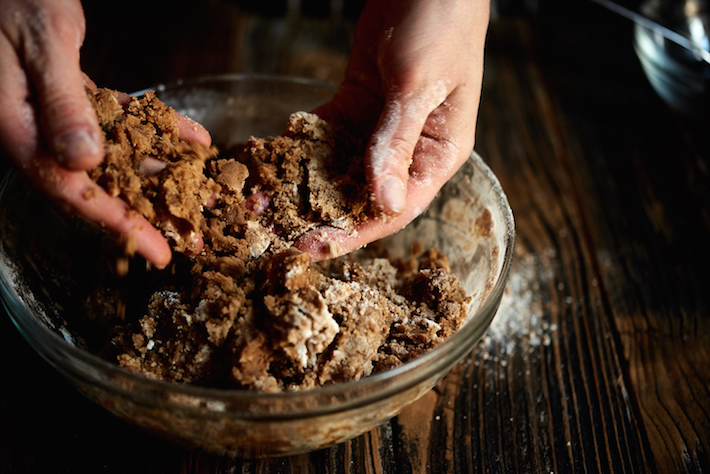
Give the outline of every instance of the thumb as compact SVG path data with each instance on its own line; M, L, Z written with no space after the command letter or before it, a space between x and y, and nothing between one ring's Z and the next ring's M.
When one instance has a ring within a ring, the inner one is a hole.
M48 25L63 25L41 35L28 35L27 41L34 43L25 56L26 66L36 91L42 127L42 133L47 146L61 165L69 170L84 170L93 168L101 162L104 154L101 133L95 111L86 94L84 78L80 69L79 50L83 36L83 14L80 9L60 12L55 11L48 13L56 15L54 24L48 21Z
M368 182L371 190L371 196L377 209L390 215L399 215L405 212L407 208L407 189L409 178L409 169L412 163L414 151L431 108L425 107L415 107L410 103L404 103L394 98L387 101L382 114L368 144L365 156Z

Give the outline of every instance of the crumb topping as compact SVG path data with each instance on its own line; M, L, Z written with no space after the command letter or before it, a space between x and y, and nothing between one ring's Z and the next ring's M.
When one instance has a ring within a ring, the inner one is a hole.
M292 245L302 234L325 224L353 234L361 223L376 216L365 180L362 143L311 113L297 112L290 116L285 133L277 137L251 138L243 148L221 152L215 147L180 141L174 112L150 92L121 106L115 92L103 89L91 95L103 132L107 159L89 175L113 196L119 196L165 234L176 253L173 264L150 279L144 306L116 311L117 305L134 286L108 291L101 282L84 305L89 319L110 321L111 329L99 354L127 369L155 379L192 384L269 391L300 390L363 377L401 364L440 344L464 323L469 300L449 268L446 256L434 249L413 248L409 258L402 260L368 257L364 251L316 264ZM203 247L196 246L196 234L202 235ZM335 255L339 250L336 242L329 242Z

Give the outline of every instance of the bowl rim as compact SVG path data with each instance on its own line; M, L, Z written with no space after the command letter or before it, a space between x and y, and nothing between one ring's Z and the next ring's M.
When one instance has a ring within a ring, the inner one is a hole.
M300 419L356 409L388 398L394 394L411 388L435 375L448 365L452 366L471 351L472 345L464 343L470 338L476 338L476 344L491 324L506 285L513 258L516 231L513 213L505 193L497 177L474 149L468 157L490 183L496 204L503 215L505 227L503 259L494 285L479 308L469 317L469 321L445 341L421 355L397 367L352 381L341 382L301 391L267 392L239 389L228 389L187 385L152 379L122 368L69 342L59 334L48 327L16 300L12 293L4 272L0 272L0 296L10 318L23 336L43 358L64 375L68 370L75 377L136 402L137 396L143 403L153 406L172 407L204 414L205 405L177 401L175 397L153 400L147 394L158 392L179 394L205 401L236 403L258 399L266 402L282 400L292 406L296 404L299 408L273 412L265 409L238 412L241 418L269 421L276 419ZM212 81L254 79L293 82L294 78L286 76L238 74L227 74L202 77L173 83L179 85ZM101 377L92 376L84 371L60 364L49 354L58 350L99 371ZM0 198L5 194L7 186L18 172L10 169L0 184ZM111 382L116 377L124 379L132 386L141 387L140 394ZM305 78L295 78L304 85L320 84L333 87L329 84ZM309 398L319 400L314 408L305 403ZM234 412L217 410L216 414L224 416ZM338 395L354 393L341 400ZM442 356L443 352L451 352L447 357Z
M224 74L205 75L192 78L183 78L163 83L159 83L147 88L130 93L131 96L138 96L150 91L163 92L171 88L189 85L197 85L210 82L238 82L236 81L272 82L294 84L309 86L315 86L330 90L334 93L338 89L338 85L333 83L311 78L300 76L261 73L228 73Z

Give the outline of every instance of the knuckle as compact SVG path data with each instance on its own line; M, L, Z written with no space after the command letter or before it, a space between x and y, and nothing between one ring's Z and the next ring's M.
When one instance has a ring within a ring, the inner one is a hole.
M395 165L404 166L409 166L411 163L413 154L416 146L416 142L412 142L402 137L398 137L394 136L390 143L391 156Z
M85 31L85 25L83 15L70 12L66 12L62 11L50 16L50 23L49 27L58 40L67 46L78 50L83 42Z
M76 50L76 56L85 36L85 22L81 5L75 0L69 0L46 2L35 1L19 2L18 9L14 12L13 20L18 37L14 40L24 49L24 54L27 60L31 61L44 60L56 44L62 49Z
M63 96L59 94L52 94L44 98L43 113L46 119L51 120L67 120L72 119L78 116L84 117L87 109L86 104L84 104L70 96Z

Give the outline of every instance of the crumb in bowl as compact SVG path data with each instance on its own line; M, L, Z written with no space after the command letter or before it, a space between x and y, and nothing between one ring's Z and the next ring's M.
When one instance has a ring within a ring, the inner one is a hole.
M443 260L429 248L445 251L447 265L471 298L463 325L438 328L424 320L408 340L399 329L388 336L389 352L377 355L397 365L398 355L412 348L422 351L391 369L379 364L358 380L328 382L312 389L285 388L270 392L239 385L230 377L232 356L224 352L237 333L232 325L218 351L202 351L219 377L211 377L207 369L200 384L158 379L120 367L114 352L105 359L97 355L112 349L110 341L125 331L126 353L136 358L156 350L163 339L143 340L151 331L150 325L130 333L126 330L147 315L151 301L172 304L176 293L185 306L185 318L162 322L177 331L198 313L187 289L193 288L192 268L198 254L175 252L172 265L158 271L139 257L126 257L123 246L103 231L61 211L16 172L9 173L0 185L0 295L14 324L29 344L83 394L114 414L170 441L216 454L251 458L305 453L351 439L387 421L430 390L457 363L470 354L492 320L502 297L514 250L515 232L513 215L499 182L483 159L474 152L420 216L399 232L344 259L307 265L327 278L346 279L349 286L373 286L358 265L384 269L376 259L385 259L394 268L397 285L424 268L436 273ZM251 134L263 138L282 133L293 110L311 110L333 97L334 86L292 77L235 74L203 77L155 87L160 99L206 126L220 148L216 157L205 159L202 173L220 186L220 191L207 196L200 210L207 221L222 212L240 220L241 207L225 207L226 188L239 189L243 167L249 172L241 188L246 210L245 223L213 234L213 241L197 233L196 248L205 249L222 233L228 243L246 239L254 244L236 250L249 257L241 260L215 249L215 261L208 264L240 285L246 262L275 252L280 241L289 242L264 216L273 211L270 200L279 198L271 187L256 188L258 170L245 147ZM137 177L154 177L170 165L153 153L142 155ZM293 363L292 373L300 374L299 364L310 364L310 353L288 349L296 356L289 362L285 355L270 365L280 370ZM183 354L197 352L188 338L173 348L171 361L179 363ZM199 329L219 341L222 336L215 313L209 313L211 329ZM302 337L295 342L318 353L322 340ZM267 325L264 299L256 301L256 323ZM188 225L177 219L177 237L193 238ZM421 295L422 281L412 282L409 294ZM328 319L317 317L312 324L329 331ZM419 342L435 333L439 339L428 346ZM144 131L154 126L132 118ZM303 189L301 204L309 202L308 190ZM257 361L260 351L243 351ZM135 94L139 101L151 98L143 92ZM433 309L428 300L417 306ZM124 273L118 272L117 260L121 260ZM278 265L272 265L272 274L279 275ZM241 289L248 293L254 289L245 284ZM285 344L273 349L286 353ZM334 178L344 170L334 167ZM397 298L409 298L396 289Z
M164 233L176 254L170 268L137 280L143 301L125 306L137 291L129 273L117 287L99 281L86 299L86 319L104 322L95 336L96 353L128 370L158 380L211 387L245 389L272 392L305 390L324 385L354 380L401 365L445 341L465 322L469 300L441 251L415 246L406 258L390 259L385 253L356 252L345 257L318 263L292 245L300 236L324 224L352 233L364 219L378 218L369 198L363 167L363 142L308 112L291 114L284 133L277 137L251 138L246 145L229 150L179 140L173 111L150 92L121 106L114 91L103 89L91 94L105 137L106 161L90 173L95 182L114 196L119 196ZM112 310L105 314L107 307L123 304L124 311Z

